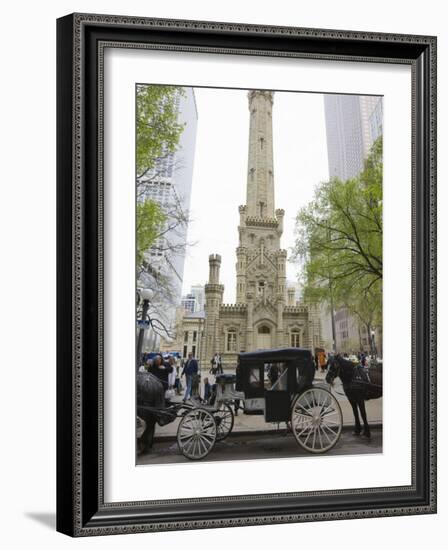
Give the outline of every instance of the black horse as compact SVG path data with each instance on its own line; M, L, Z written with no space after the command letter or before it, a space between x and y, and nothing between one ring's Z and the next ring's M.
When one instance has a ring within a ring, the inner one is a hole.
M138 452L143 452L149 450L152 446L156 422L158 421L158 418L152 409L163 408L165 405L165 389L162 381L150 373L147 372L137 373L137 381L136 385L137 395L137 416L144 420L146 426L144 431L138 442Z
M329 359L328 366L328 372L326 378L326 383L333 384L335 378L339 376L342 382L344 391L352 407L355 420L355 428L354 435L362 435L370 439L371 435L366 412L365 401L378 398L382 396L382 365L378 364L368 369L362 366L355 364L339 355L337 355ZM363 432L361 426L358 410L361 414L364 426Z

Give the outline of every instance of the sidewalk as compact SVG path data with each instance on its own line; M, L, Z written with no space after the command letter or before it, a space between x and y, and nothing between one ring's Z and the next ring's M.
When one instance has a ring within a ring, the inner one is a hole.
M234 426L232 432L240 434L277 431L277 424L266 423L263 415L246 415L240 410L238 415L234 419ZM343 428L354 427L354 419L351 406L343 392L342 385L338 379L332 389L332 390L341 407L343 418ZM367 417L370 425L382 425L382 398L366 402ZM169 438L175 438L180 420L179 418L174 422L162 427L156 424L155 436L155 440ZM325 373L317 373L314 380L315 384L321 383L325 384ZM182 396L178 396L172 401L181 401ZM214 377L208 374L211 384ZM203 395L203 387L201 387L201 392Z

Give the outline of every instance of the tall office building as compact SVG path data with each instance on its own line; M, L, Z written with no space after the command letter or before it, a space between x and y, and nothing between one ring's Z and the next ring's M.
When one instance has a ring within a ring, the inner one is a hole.
M382 134L382 96L370 96L325 94L324 100L329 170L330 177L337 177L343 180L353 178L362 171L364 162L376 138Z
M191 294L189 293L182 297L181 304L182 308L186 311L184 312L192 313L196 311L196 301L195 297Z
M183 88L184 94L178 94L176 98L177 116L177 122L184 126L177 150L162 156L152 171L142 180L144 192L138 193L138 201L151 199L158 203L168 215L166 226L167 232L159 238L145 254L145 258L153 271L157 271L168 280L171 291L169 295L158 296L158 315L163 315L162 323L171 328L174 324L176 307L181 303L184 268L185 263L188 223L182 222L173 224L173 217L168 214L174 211L188 213L190 205L198 115L193 87ZM143 347L153 350L158 348L158 339L154 335L148 334ZM154 285L153 279L144 271L140 276L139 285L143 287ZM173 229L168 228L175 225Z
M189 293L182 297L181 305L186 312L194 313L200 311L204 309L205 297L205 291L203 285L193 285L191 288Z

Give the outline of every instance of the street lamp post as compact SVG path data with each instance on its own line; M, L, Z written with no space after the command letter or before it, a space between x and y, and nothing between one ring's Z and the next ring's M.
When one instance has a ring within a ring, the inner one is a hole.
M377 354L376 350L375 335L375 331L373 328L371 331L372 355L375 359Z
M153 297L154 293L151 289L142 289L140 292L140 297L142 301L142 310L141 319L142 323L139 330L138 335L136 349L136 369L138 373L141 361L143 343L145 328L145 321L149 319L148 312L151 298Z
M329 276L328 280L330 295L331 321L332 337L332 350L335 355L336 352L336 336L335 317L334 306L333 291L333 287L332 272L330 264L330 256L327 252L327 256ZM326 223L327 227L327 239L331 242L331 232L328 226L328 219Z

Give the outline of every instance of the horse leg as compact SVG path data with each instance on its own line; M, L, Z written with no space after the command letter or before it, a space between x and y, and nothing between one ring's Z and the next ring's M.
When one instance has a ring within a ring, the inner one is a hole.
M144 419L146 423L146 428L140 439L141 442L139 446L141 452L145 452L149 451L152 447L155 429L156 420L153 415L145 415L146 417Z
M354 400L350 399L349 401L352 407L353 412L355 421L355 430L353 431L353 435L360 435L361 433L361 427L358 410L357 402Z
M365 403L364 399L359 401L359 406L364 426L364 428L363 435L368 438L370 439L371 437L370 428L368 424L367 416L366 412Z

